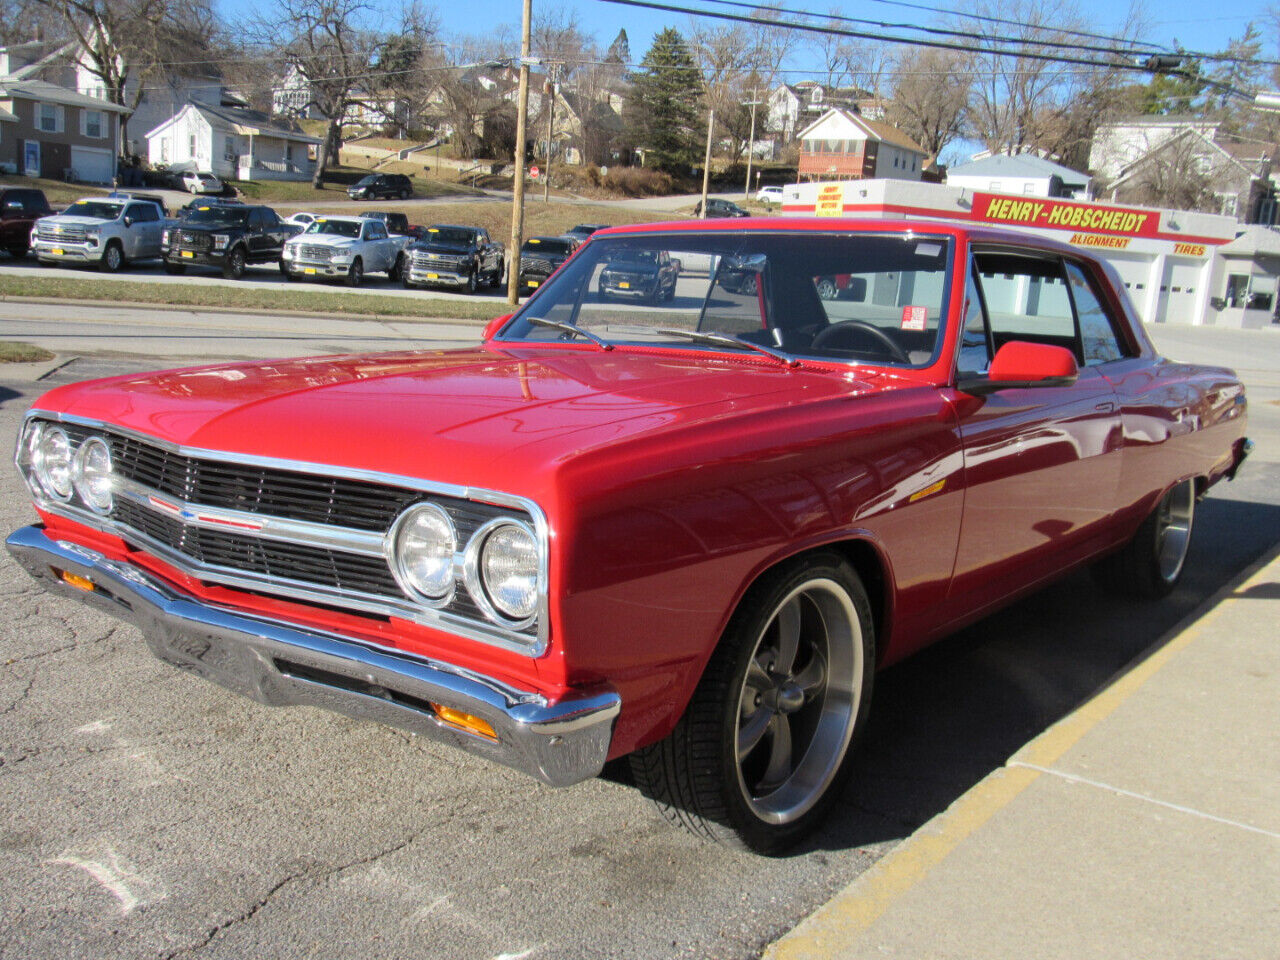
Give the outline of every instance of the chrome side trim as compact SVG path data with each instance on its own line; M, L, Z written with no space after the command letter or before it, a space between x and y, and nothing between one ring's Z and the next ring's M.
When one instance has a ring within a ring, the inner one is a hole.
M536 630L533 634L510 629L506 624L466 618L444 611L380 595L325 590L316 585L278 578L246 576L243 572L199 563L124 525L69 504L62 504L31 492L40 509L116 536L127 535L180 571L225 586L253 591L263 589L293 599L341 606L367 613L400 617L423 625L446 629L459 636L537 658L546 650L549 638L548 560L549 556L549 526L541 507L527 498L488 489L439 483L407 476L301 461L237 454L177 444L107 422L34 407L28 411L19 432L13 460L23 478L22 445L30 421L36 419L67 423L134 439L181 456L239 465L304 473L327 478L338 477L515 509L526 513L538 541L540 560ZM299 521L282 521L307 527L331 528ZM377 555L382 556L382 534L377 534ZM259 522L267 515L245 514ZM166 495L163 500L177 502Z
M199 601L141 569L66 541L55 541L40 527L29 525L7 538L8 549L25 569L52 591L77 599L137 625L157 658L267 705L309 705L406 729L527 774L553 786L567 786L599 774L607 757L615 719L621 710L620 695L605 685L576 690L552 704L544 696L453 665L329 633L304 629L270 618L240 613ZM497 734L496 741L444 724L430 705L435 702L486 720ZM92 593L67 585L55 571L70 572L95 584Z

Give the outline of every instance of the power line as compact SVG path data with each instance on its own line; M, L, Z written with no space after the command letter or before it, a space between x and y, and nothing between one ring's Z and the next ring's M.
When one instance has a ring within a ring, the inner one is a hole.
M1130 45L1128 50L1084 44L1074 41L1031 38L1007 38L970 31L925 26L909 23L897 23L850 17L832 13L828 14L773 6L765 8L769 11L811 18L829 23L837 22L916 31L939 36L949 36L1001 43L1075 50L1085 50L1117 56L1130 56L1156 53L1158 48L1143 44L1144 49L1135 49L1137 41L1115 38L1099 38ZM1022 23L1017 26L1056 35L1098 37L1068 29L1051 28ZM758 5L734 0L698 0L704 3L757 11L762 9ZM753 21L767 26L772 20L758 17ZM974 15L976 19L992 19L1003 24L1014 22Z

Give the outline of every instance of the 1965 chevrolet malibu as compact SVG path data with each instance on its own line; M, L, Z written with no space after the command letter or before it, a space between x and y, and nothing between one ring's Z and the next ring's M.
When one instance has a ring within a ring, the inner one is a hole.
M9 548L35 577L138 624L158 657L268 704L313 704L411 729L561 786L595 776L607 760L629 755L635 782L671 820L712 838L773 852L812 830L837 791L869 708L874 671L1080 565L1093 564L1103 584L1146 598L1170 592L1183 570L1197 500L1245 458L1245 395L1231 371L1172 362L1156 355L1113 272L1080 251L1024 236L916 221L845 223L810 219L650 225L599 232L513 316L493 322L476 348L212 366L63 386L43 396L29 413L15 456L41 521L9 536ZM623 299L600 292L609 265L648 258L673 263L674 286L659 296ZM831 300L818 287L832 275L844 281Z

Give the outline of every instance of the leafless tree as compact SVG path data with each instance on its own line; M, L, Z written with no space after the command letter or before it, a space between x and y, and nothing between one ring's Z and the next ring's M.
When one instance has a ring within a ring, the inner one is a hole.
M1116 198L1121 201L1159 207L1220 213L1221 203L1213 191L1211 171L1202 159L1205 142L1192 131L1186 131L1147 155L1129 175L1127 182L1117 190Z
M973 82L969 67L971 58L963 52L918 47L902 48L895 64L895 82L892 97L887 106L887 118L919 143L932 158L936 158L948 144L961 135L967 118Z
M209 0L35 0L36 4L60 16L67 36L77 44L81 66L102 82L108 101L134 111L149 85L175 70L201 67L201 57L209 57L209 42L215 31L217 21ZM120 143L122 151L127 143L128 113L122 117Z
M360 88L373 77L380 38L367 23L373 8L363 0L276 0L275 13L257 20L256 34L279 52L283 62L295 68L308 85L309 101L327 122L326 134L320 147L313 183L316 188L322 187L328 165L337 156L345 116L351 106L362 102Z

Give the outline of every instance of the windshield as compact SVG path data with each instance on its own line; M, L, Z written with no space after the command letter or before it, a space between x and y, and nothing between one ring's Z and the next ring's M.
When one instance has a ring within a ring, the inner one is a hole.
M98 201L80 200L67 209L66 214L94 218L105 220L113 220L117 218L122 210L123 204Z
M377 177L373 175L369 175L359 180L356 184L356 186L368 186L377 182Z
M216 223L243 226L247 221L249 211L243 208L212 206L194 208L188 212L185 219L188 223Z
M568 241L551 238L533 238L525 242L521 249L523 254L537 254L557 256L572 253L573 245Z
M948 296L952 243L945 235L782 232L685 232L597 238L577 253L553 279L536 293L503 332L501 338L541 342L572 339L572 332L532 323L529 317L575 325L612 344L679 343L687 349L724 349L723 345L689 343L675 332L725 334L798 357L906 367L928 365L938 354Z
M440 241L448 243L472 244L475 232L467 228L444 226L433 226L428 228L428 232L425 239L429 241Z
M329 234L352 238L359 238L362 224L358 221L350 220L318 219L309 225L305 234Z

